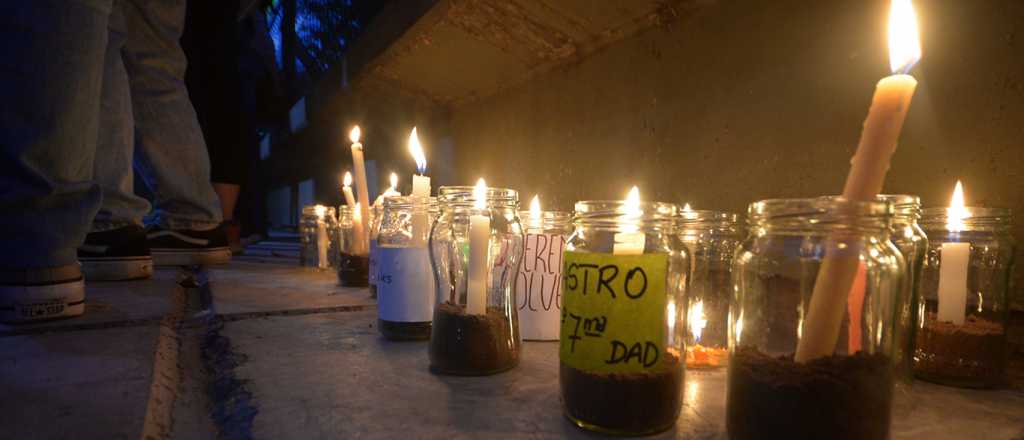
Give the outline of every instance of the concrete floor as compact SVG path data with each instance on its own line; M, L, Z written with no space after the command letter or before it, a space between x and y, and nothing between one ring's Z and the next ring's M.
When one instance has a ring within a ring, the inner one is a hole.
M152 281L90 284L86 317L27 326L0 326L0 438L297 438L596 438L570 425L561 415L557 375L557 343L526 343L520 366L504 374L479 379L430 375L425 343L389 343L377 336L375 307L366 290L337 287L335 275L282 264L287 259L249 258L212 271L161 270ZM892 438L956 439L961 438L1024 439L1024 390L976 391L953 389L919 382L899 400ZM720 372L689 372L684 390L685 406L675 429L654 438L724 438L724 373Z

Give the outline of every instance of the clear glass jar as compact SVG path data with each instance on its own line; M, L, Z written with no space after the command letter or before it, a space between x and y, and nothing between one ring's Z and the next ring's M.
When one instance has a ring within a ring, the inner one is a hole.
M730 311L729 362L727 394L727 428L731 439L774 438L888 439L894 388L895 312L905 275L905 263L899 251L889 240L893 208L885 201L856 202L838 198L764 200L751 204L748 213L749 233L734 258L733 278L736 289Z
M378 254L378 237L380 233L383 216L384 203L382 202L373 205L369 212L371 218L369 224L369 248L368 273L368 281L371 298L377 298L377 284L378 272L377 268ZM386 200L384 197L380 200Z
M439 215L432 227L429 243L432 266L436 277L436 299L429 350L431 371L441 374L468 375L488 375L511 369L519 363L521 343L517 314L513 302L513 285L523 251L523 232L518 216L519 199L516 191L500 188L487 188L482 208L477 208L472 186L444 186L439 189Z
M303 207L300 223L300 265L320 269L338 268L339 260L339 229L334 208L321 205L308 205Z
M743 237L737 214L725 212L697 210L681 210L675 224L676 234L689 251L691 264L686 310L686 363L688 368L711 368L724 367L727 359L728 335L728 312L733 290L731 276L732 259Z
M384 337L391 340L426 340L430 338L432 318L435 302L435 277L431 267L428 249L429 223L438 213L436 198L406 197L388 197L383 200L383 212L379 230L377 257L378 281L378 328ZM418 217L423 220L424 227L416 227Z
M951 231L947 224L947 208L930 208L923 211L922 226L929 238L929 246L921 276L922 314L914 359L916 376L922 379L949 385L976 388L992 388L1006 386L1009 351L1007 337L1010 286L1014 259L1015 243L1010 231L1012 217L1009 209L968 207L969 217L963 219L958 231Z
M348 205L343 205L338 208L338 221L340 230L341 244L338 268L338 278L341 285L347 287L367 287L369 276L369 259L366 248L361 245L357 235L357 231L355 219L357 214Z
M525 230L524 254L515 283L515 306L517 310L521 335L524 340L545 341L557 341L559 337L561 315L562 259L566 242L573 230L572 213L559 211L543 211L533 217L529 211L521 211L520 218Z
M673 426L679 415L684 371L684 295L690 264L686 250L671 230L677 207L663 203L642 203L632 207L623 201L580 201L575 206L575 229L567 244L564 259L562 324L560 338L560 386L566 417L579 427L613 435L642 435L663 431Z

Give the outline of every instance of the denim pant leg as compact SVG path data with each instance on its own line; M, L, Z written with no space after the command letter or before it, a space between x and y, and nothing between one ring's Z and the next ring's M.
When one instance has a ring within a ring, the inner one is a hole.
M123 11L123 0L113 0L113 8L110 17L99 117L99 136L93 177L103 190L103 202L93 222L92 232L109 230L129 225L142 225L143 218L150 210L150 202L134 193L134 174L132 170L134 147L134 123L128 78L122 56L127 31Z
M154 194L155 221L168 228L205 230L215 228L222 220L219 201L210 181L210 163L204 140L184 83L186 59L178 41L183 31L186 0L126 0L123 5L128 30L124 58L129 78L136 132L136 168Z
M97 135L97 117L111 1L30 0L0 2L0 51L4 58L0 76L0 165L0 270L20 270L63 266L76 263L76 249L83 241L101 201L100 188L92 182Z

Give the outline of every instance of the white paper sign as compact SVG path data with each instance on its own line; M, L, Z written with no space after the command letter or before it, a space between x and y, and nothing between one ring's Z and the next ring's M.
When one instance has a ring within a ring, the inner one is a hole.
M561 281L562 259L567 237L563 235L543 234L526 234L524 254L517 277L515 291L521 335L524 340L541 340L554 341L559 339L561 312Z
M434 304L434 291L435 283L427 248L423 247L411 248L392 248L378 246L377 257L378 278L377 283L379 317L383 320L395 322L428 322L432 320Z

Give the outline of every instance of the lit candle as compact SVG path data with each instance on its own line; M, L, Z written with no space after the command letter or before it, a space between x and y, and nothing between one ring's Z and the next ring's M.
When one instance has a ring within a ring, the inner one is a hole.
M485 181L481 178L474 189L474 204L475 212L470 216L468 277L466 311L467 314L482 315L486 313L487 295L487 282L489 271L489 263L490 217L487 208L487 189Z
M937 317L938 321L951 322L956 325L963 325L966 313L967 285L967 277L971 243L948 242L941 245L940 268L938 290L938 306ZM961 182L957 181L950 206L947 210L947 228L950 233L950 240L959 241L959 234L964 228L963 220L971 215L969 211L965 206L964 195Z
M529 209L529 214L528 227L533 228L541 228L543 225L542 219L543 217L540 204L539 197L540 196L536 195L532 198Z
M430 198L431 190L430 178L424 175L426 168L426 158L417 135L417 129L414 127L410 135L408 143L409 150L415 161L417 166L417 173L412 176L412 196L418 198ZM427 240L426 236L429 232L429 220L426 214L421 212L415 212L411 220L412 246L425 246Z
M385 197L401 196L401 193L397 190L398 180L398 176L396 173L392 172L389 177L389 182L390 186L384 193Z
M356 180L358 185L356 189L357 197L358 217L354 216L354 219L359 218L358 222L353 221L359 225L356 236L356 255L366 255L368 248L367 236L363 233L362 222L370 217L367 211L369 206L368 193L368 189L362 144L359 142L361 133L359 126L357 125L350 131L351 149Z
M351 188L352 178L351 173L346 172L343 178L343 191L347 205L353 213L353 236L355 237L356 243L359 243L359 237L363 237L364 231L363 224L361 220L361 214L358 207L359 205L356 201ZM354 246L350 250L357 254L359 250L359 246Z
M638 232L639 228L636 222L642 214L640 207L640 201L638 188L634 185L628 194L623 206L625 213L620 217L624 224L620 227L624 232L619 232L614 235L613 254L618 255L640 255L644 253L646 238L644 232Z
M891 75L878 82L855 155L851 160L851 166L842 195L847 199L857 201L872 201L881 191L917 81L907 73L921 57L917 22L910 0L892 0L889 21L889 44ZM795 356L797 363L833 354L847 305L847 296L851 289L858 268L859 260L854 249L839 250L831 239L820 267L804 323L806 330L800 339Z
M317 240L318 260L317 264L318 268L325 269L328 267L327 252L329 245L325 221L326 207L322 205L316 205L314 209L317 216Z
M346 203L349 208L355 209L356 202L353 194L351 189L352 177L351 173L346 171L343 178L343 192Z

